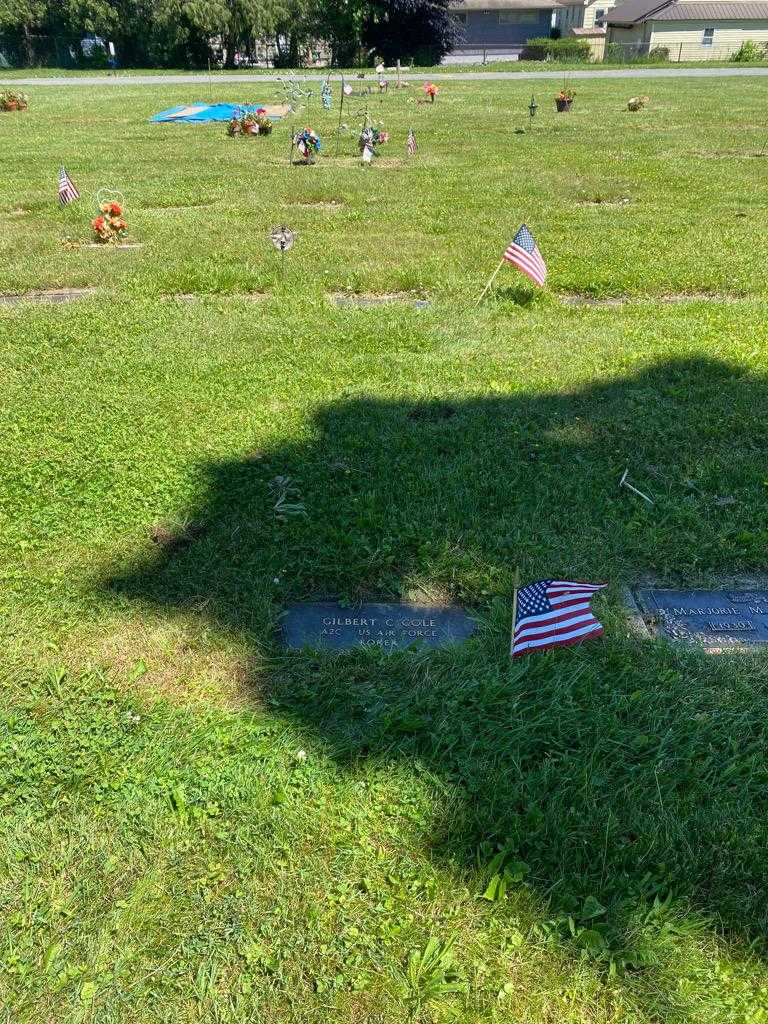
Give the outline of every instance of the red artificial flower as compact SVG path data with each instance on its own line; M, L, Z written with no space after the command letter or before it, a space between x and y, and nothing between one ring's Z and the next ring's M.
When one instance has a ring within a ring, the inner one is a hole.
M103 232L106 224L104 216L98 216L91 221L91 225L94 231L99 233Z
M121 206L117 202L113 202L109 204L109 213L113 216L120 216L122 212Z

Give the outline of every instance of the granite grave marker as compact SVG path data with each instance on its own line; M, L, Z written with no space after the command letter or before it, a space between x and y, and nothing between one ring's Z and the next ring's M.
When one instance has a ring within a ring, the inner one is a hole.
M730 649L744 649L768 644L768 590L755 589L677 590L638 588L633 593L647 623L661 635L672 641L700 647L712 653Z
M288 649L310 648L341 651L375 646L389 652L415 647L438 648L467 639L476 630L476 622L462 609L455 607L420 606L396 603L368 603L351 607L332 602L311 602L290 604L282 616L283 641Z

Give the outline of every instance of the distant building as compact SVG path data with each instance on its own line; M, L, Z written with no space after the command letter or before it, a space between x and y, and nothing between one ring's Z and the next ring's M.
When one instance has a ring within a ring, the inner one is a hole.
M454 53L487 51L489 59L493 57L494 51L507 52L522 48L528 39L539 37L548 37L553 26L555 12L563 9L560 0L464 0L449 6L461 29L461 39Z
M747 0L625 0L608 13L608 43L624 45L641 53L656 49L666 50L670 60L726 59L746 41L752 41L763 47L768 43L768 2Z
M567 0L563 0L563 9L557 12L557 27L561 29L562 35L566 36L572 28L582 28L586 29L599 28L606 29L609 14L614 6L616 0L583 0L577 3L568 3Z

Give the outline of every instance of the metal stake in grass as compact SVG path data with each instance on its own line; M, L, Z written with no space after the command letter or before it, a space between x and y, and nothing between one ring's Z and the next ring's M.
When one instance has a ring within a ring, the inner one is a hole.
M502 257L501 261L489 279L477 301L475 308L477 308L490 288L497 275L505 264L506 260Z
M513 587L512 622L511 630L509 655L511 660L514 654L515 640L515 631L517 614L518 594L520 582L520 576L519 567L516 567L515 571Z
M341 129L344 100L345 95L344 88L345 84L344 77L342 74L341 81L341 87L339 107L339 119L336 139L335 156L338 156L339 145Z
M635 494L639 496L648 503L652 505L654 504L652 499L627 481L628 471L628 467L624 472L620 480L619 485L620 488L624 487Z

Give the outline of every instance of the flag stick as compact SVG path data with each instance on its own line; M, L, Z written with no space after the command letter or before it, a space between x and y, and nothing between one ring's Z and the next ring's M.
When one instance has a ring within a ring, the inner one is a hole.
M487 293L493 282L506 261L503 256L498 266L493 273L486 284L475 306L479 306L486 293Z
M294 146L294 126L295 125L291 124L290 129L290 140L289 163L289 167L292 166L292 157Z
M519 567L516 566L513 587L512 622L509 653L510 659L514 656L515 638L515 630L517 614L518 595L520 579Z
M336 141L335 156L338 156L339 143L342 120L343 106L345 93L344 92L344 77L342 74L341 83L341 90L339 108L339 118Z

